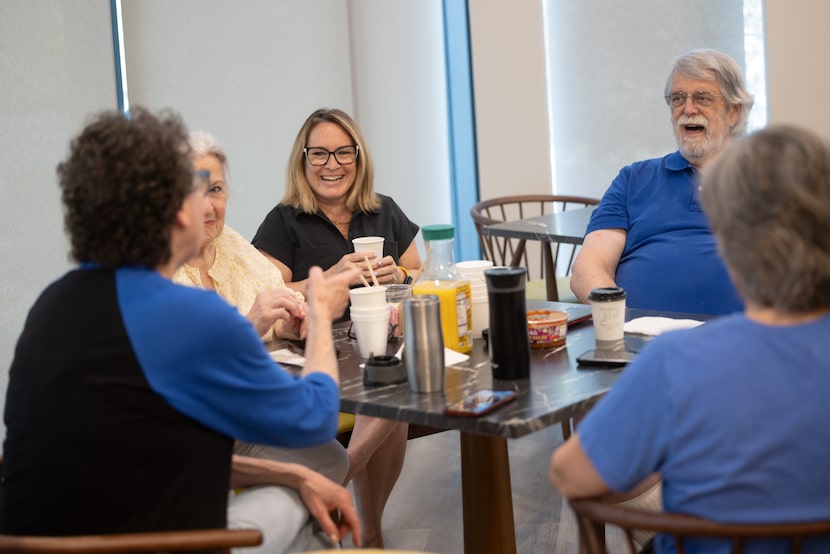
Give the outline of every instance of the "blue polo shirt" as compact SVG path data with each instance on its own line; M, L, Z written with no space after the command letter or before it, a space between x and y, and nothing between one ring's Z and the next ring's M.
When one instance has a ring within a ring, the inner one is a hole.
M641 161L623 168L607 190L591 218L586 234L596 230L617 228L627 231L627 238L614 281L627 292L628 307L701 314L724 314L742 310L743 304L717 252L716 244L707 219L698 201L699 172L678 151L662 158Z

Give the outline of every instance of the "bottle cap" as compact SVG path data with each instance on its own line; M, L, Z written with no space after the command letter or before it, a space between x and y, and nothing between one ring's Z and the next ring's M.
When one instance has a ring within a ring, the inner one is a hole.
M445 240L454 238L454 226L450 224L440 224L436 225L431 225L422 227L422 233L424 241L437 240Z

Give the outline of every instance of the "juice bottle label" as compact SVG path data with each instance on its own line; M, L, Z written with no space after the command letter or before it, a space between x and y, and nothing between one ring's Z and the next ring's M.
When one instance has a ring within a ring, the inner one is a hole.
M458 331L458 351L464 353L469 353L472 349L472 331L470 325L472 317L471 287L469 281L457 282L456 291L456 315Z
M417 283L413 288L413 294L430 294L438 296L440 303L441 321L445 347L467 354L472 350L472 334L469 324L471 317L470 285L468 281L443 281L431 280L421 283Z

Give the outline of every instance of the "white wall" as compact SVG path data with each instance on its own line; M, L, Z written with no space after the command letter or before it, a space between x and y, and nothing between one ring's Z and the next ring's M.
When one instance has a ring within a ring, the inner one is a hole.
M469 5L479 176L479 192L482 199L522 193L552 193L552 187L549 157L550 140L548 131L545 71L545 57L542 1L472 1Z
M766 0L766 39L769 116L769 123L789 123L801 125L830 137L830 110L823 99L830 84L830 77L827 70L827 56L830 51L830 36L827 32L827 24L830 20L830 3L825 0L801 0L794 2L787 0Z
M68 241L64 238L62 212L55 168L68 152L68 140L81 129L88 114L117 106L108 2L97 1L65 2L61 0L2 0L0 8L0 181L0 305L2 312L0 323L0 412L4 405L8 374L15 345L30 307L43 288L71 267L68 258ZM5 437L5 426L0 424L0 441Z
M443 27L441 0L421 0L414 2L403 0L351 0L350 5L353 75L356 117L372 150L376 172L375 185L377 191L392 196L412 220L421 226L439 223L451 223L447 109ZM418 242L422 258L425 254L419 233Z
M181 113L192 129L203 129L215 134L228 151L232 176L232 193L227 218L229 224L250 239L265 215L283 196L285 163L294 138L306 116L319 107L340 107L355 117L366 137L375 162L377 191L392 196L417 224L450 222L445 79L443 65L443 29L440 0L413 3L400 0L313 0L301 2L274 2L262 0L240 4L217 0L144 0L124 2L125 37L131 102L155 108L172 107Z
M228 152L231 175L231 191L226 223L251 239L264 216L283 197L285 164L293 141L305 118L318 107L338 107L350 113L354 111L347 5L339 0L313 0L298 2L247 1L243 3L220 0L128 0L123 3L127 71L131 104L144 104L152 109L171 108L181 113L188 128L208 131L216 136Z

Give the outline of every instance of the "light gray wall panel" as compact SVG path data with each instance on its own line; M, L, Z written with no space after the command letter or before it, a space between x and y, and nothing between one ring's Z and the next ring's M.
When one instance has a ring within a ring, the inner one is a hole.
M350 5L356 117L372 150L376 170L375 185L377 191L392 196L412 220L421 226L440 223L451 223L447 98L441 0L424 0L417 2L378 0L354 0ZM417 241L423 259L425 252L420 234Z
M519 2L473 1L469 2L479 177L479 190L481 199L518 194L544 194L552 191L551 167L549 161L550 146L546 98L544 24L541 0L524 0Z
M212 132L227 149L231 172L231 192L226 223L250 239L267 212L281 199L284 191L284 170L289 151L301 123L313 110L324 106L353 111L347 4L339 0L276 1L258 0L231 2L223 0L126 0L123 5L130 102L154 109L171 108L180 113L190 129Z
M830 112L821 99L828 88L827 54L830 49L830 36L825 29L830 18L830 4L825 0L803 0L796 2L785 0L765 0L766 13L767 51L770 116L770 123L786 123L804 126L830 138Z
M0 324L0 412L3 406L13 350L29 309L43 288L72 266L68 260L68 244L63 231L63 219L55 167L67 155L69 139L80 131L89 113L116 108L116 100L109 2L86 0L67 2L60 0L1 0L0 5L0 196L0 258L0 304L3 313ZM0 439L5 438L5 427L0 424Z

